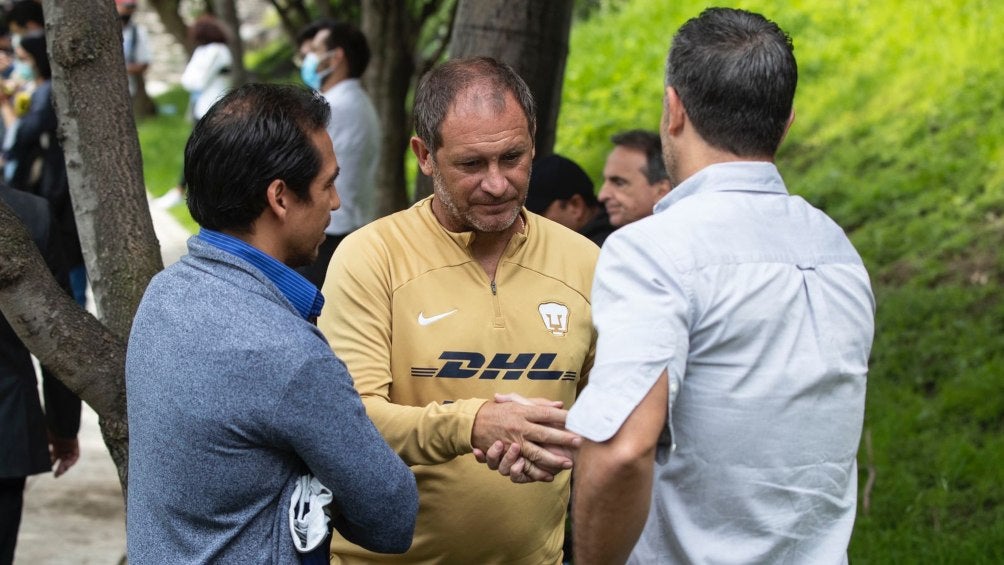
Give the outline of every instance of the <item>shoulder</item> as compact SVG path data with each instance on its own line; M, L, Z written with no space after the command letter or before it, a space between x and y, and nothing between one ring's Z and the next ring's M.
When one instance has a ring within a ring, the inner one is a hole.
M47 200L39 196L18 190L4 187L0 189L0 200L4 201L27 228L32 238L40 248L44 248L46 242L51 220L50 213L50 208Z

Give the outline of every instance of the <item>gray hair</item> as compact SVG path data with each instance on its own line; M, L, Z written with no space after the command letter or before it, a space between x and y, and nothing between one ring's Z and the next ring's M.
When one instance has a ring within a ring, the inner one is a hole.
M416 134L426 145L432 154L442 145L441 127L450 107L455 103L459 94L470 87L483 87L490 93L493 104L500 110L504 109L506 93L511 93L523 111L532 138L536 129L535 105L529 88L522 78L507 64L488 57L476 57L445 62L424 75L419 84L416 92L413 111Z

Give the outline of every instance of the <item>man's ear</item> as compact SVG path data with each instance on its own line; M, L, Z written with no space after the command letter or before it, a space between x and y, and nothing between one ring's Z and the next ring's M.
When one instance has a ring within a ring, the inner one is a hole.
M432 176L433 172L432 155L423 140L417 136L413 136L410 141L410 146L418 161L419 166L423 174L427 176Z
M269 184L266 194L268 207L277 218L284 219L288 212L289 208L291 192L285 182L279 179L275 179Z
M665 117L667 122L665 126L670 134L676 135L682 130L686 117L686 111L678 94L674 87L668 86L665 92L665 109L664 107Z
M655 189L657 195L656 200L660 199L664 196L669 193L672 187L669 179L662 179L654 184L653 186Z

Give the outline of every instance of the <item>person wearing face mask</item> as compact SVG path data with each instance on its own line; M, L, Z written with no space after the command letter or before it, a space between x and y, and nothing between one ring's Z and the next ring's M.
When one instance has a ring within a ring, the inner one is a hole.
M6 180L12 187L41 196L49 201L56 223L68 267L75 300L83 306L86 301L86 274L70 196L64 155L57 136L57 116L52 101L51 73L44 34L23 37L14 55L28 71L23 78L29 78L30 95L12 96L5 91L0 96L0 113L7 131L4 142L4 156L8 162L5 171Z
M327 129L340 165L337 188L342 201L341 209L331 212L331 220L326 232L326 238L314 263L301 272L318 287L322 287L331 256L342 239L349 233L376 218L376 172L380 157L380 123L372 101L363 88L360 79L370 60L370 51L366 38L360 30L347 23L325 21L320 23L309 42L300 67L302 81L322 94L331 107L331 115ZM300 45L308 43L305 38Z

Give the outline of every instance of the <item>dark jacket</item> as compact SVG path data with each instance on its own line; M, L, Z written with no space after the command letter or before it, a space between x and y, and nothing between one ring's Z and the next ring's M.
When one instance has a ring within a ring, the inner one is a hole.
M41 196L49 201L68 268L83 264L80 242L70 197L66 163L63 150L57 138L57 116L52 101L51 81L45 81L32 92L29 111L18 120L13 143L8 152L8 157L16 162L10 181L12 187Z
M47 431L64 438L76 437L80 421L80 400L53 376L43 369L43 392L47 409L44 415L40 403L36 376L29 352L5 319L0 315L0 478L16 478L47 471L52 468L48 451ZM43 198L10 188L0 183L0 199L9 206L25 225L54 275L64 288L68 287L65 267L58 239L51 236L52 223L49 203Z

